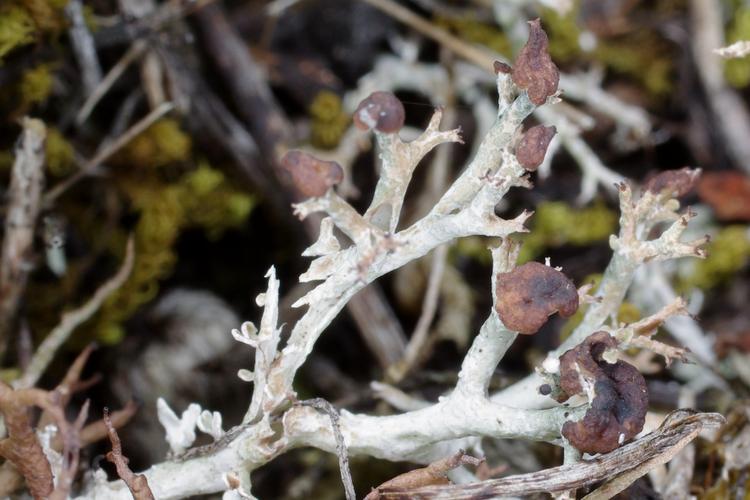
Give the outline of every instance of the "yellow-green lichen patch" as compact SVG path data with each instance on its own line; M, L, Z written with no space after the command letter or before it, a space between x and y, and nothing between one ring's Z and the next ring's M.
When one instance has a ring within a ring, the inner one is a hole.
M24 7L31 17L39 32L54 35L61 34L67 25L67 22L63 10L67 4L67 0L20 0L20 4Z

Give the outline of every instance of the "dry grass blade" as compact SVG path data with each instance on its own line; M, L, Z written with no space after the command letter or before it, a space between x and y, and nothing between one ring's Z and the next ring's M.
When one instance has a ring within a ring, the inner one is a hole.
M639 477L647 473L650 468L668 461L705 428L719 425L725 420L721 415L713 413L698 413L688 410L678 410L669 414L659 429L612 452L590 460L533 473L514 476L472 484L410 489L384 489L380 491L382 499L421 499L430 498L470 499L532 494L530 493L564 491L580 488L619 475L612 483L604 486L600 493L594 492L592 498L603 498L601 494L621 491Z

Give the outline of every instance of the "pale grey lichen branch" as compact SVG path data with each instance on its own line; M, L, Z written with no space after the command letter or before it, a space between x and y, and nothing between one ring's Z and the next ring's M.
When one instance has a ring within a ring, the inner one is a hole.
M395 232L401 211L405 194L411 180L412 174L423 157L430 151L440 144L451 142L462 142L459 129L442 132L438 129L443 115L442 109L437 107L424 133L411 142L403 142L397 133L386 133L375 131L381 163L379 180L376 186L372 201L364 216L374 224L384 230L391 233Z
M295 400L293 385L295 374L312 350L320 335L353 295L375 279L422 256L438 246L464 236L479 235L503 237L523 230L530 213L523 212L513 219L504 220L495 215L494 208L512 186L529 186L526 173L511 152L522 122L535 108L524 91L505 107L513 82L504 76L500 78L502 110L482 142L473 160L427 215L406 229L396 231L405 190L418 161L431 149L444 142L458 141L458 131L439 131L440 111L436 112L426 131L409 144L392 135L387 141L381 136L381 151L395 156L384 161L383 173L388 180L381 182L373 206L386 200L394 208L387 226L382 228L358 213L331 190L294 207L302 218L317 210L325 213L319 238L304 254L318 257L300 280L324 280L294 305L308 307L304 315L294 324L284 348L280 350L280 329L277 323L279 284L272 267L268 274L268 289L257 301L264 309L259 330L249 323L233 333L235 339L255 349L255 370L241 372L241 378L254 383L253 397L242 425L228 431L210 447L189 450L174 461L156 465L144 473L159 499L226 490L229 476L241 478L244 491L249 491L248 473L282 453L298 446L314 446L333 451L337 448L328 418L308 408L291 405ZM558 441L565 417L584 410L560 408L541 411L510 408L490 402L486 393L489 378L516 334L501 326L494 312L476 343L491 342L493 337L500 336L499 348L485 353L476 347L468 354L458 387L449 396L426 408L399 415L379 417L341 412L340 429L350 453L402 460L430 461L456 450L456 446L476 442L477 437L521 437L538 440ZM492 277L514 265L517 249L508 241L492 253L496 263ZM88 497L117 498L121 488L118 484L95 484ZM342 230L351 241L341 241L333 232L335 226ZM279 416L284 428L280 434L276 425Z

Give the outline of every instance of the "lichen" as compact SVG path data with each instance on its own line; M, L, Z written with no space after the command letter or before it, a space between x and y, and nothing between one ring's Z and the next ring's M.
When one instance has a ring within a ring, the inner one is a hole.
M624 301L619 307L616 320L620 324L627 324L635 322L642 318L642 314L638 307L631 303ZM587 304L581 306L575 314L568 318L561 328L559 335L561 341L567 339L570 335L581 323L585 315L589 305ZM594 294L601 281L603 274L591 274L585 278L581 283L582 285L589 284L594 285L590 293Z

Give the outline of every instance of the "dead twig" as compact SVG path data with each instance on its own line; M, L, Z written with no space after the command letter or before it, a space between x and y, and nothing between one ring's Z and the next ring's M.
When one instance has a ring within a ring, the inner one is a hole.
M382 498L380 493L381 489L399 488L407 489L422 488L420 487L451 484L447 477L448 472L462 465L471 465L476 467L484 463L484 459L480 459L466 454L464 450L460 450L453 455L432 463L425 467L413 470L400 475L382 484L370 492L365 498L365 500L378 500Z
M356 500L356 494L354 488L348 461L348 454L345 441L340 429L339 420L339 414L335 407L329 402L321 398L307 400L298 402L297 405L312 407L327 414L331 420L332 430L335 438L341 476L344 487L347 500Z
M406 337L393 309L389 304L381 285L374 283L353 297L347 305L348 310L355 322L362 338L377 360L381 368L385 369L397 362L402 358L407 343Z
M102 78L102 70L99 62L93 37L91 33L88 29L84 18L83 5L81 0L70 0L65 8L65 14L70 23L70 27L68 31L72 47L82 74L82 81L85 95L90 96L98 85Z
M47 399L47 392L37 389L26 389L22 391L15 391L4 382L0 382L0 411L3 416L8 437L0 441L0 455L13 464L25 479L27 488L34 498L46 498L53 492L53 477L50 465L39 442L29 417L28 406L35 404L50 408Z
M464 499L489 498L547 492L557 492L581 488L615 476L614 480L593 493L590 498L610 498L601 496L605 493L613 495L625 488L652 468L670 460L705 428L717 426L724 422L724 417L715 413L697 413L691 410L676 410L667 417L659 429L610 453L571 465L566 465L528 474L516 475L480 483L411 489L380 489L381 499Z
M108 433L112 446L112 451L107 453L106 458L115 465L118 475L125 483L133 496L135 500L153 500L154 497L145 476L141 474L136 474L128 467L128 460L122 453L121 443L115 427L110 418L108 408L104 408L103 421Z
M69 496L73 481L77 472L80 456L80 449L82 445L80 437L80 433L84 425L88 415L89 401L87 400L82 407L75 421L71 424L65 419L63 407L61 401L57 401L55 406L57 415L56 420L57 422L58 434L61 438L63 443L62 454L63 461L59 472L56 477L56 487L49 499L52 500L66 500ZM60 393L53 393L56 398Z
M76 116L76 123L80 125L86 120L96 105L122 75L132 62L134 62L146 49L145 41L139 40L132 44L126 52L98 83L94 89L89 93L84 103Z
M8 193L7 215L5 222L5 232L0 260L0 361L5 352L21 297L25 289L29 271L32 267L29 260L34 238L34 231L40 208L41 193L44 185L44 174L46 127L42 121L25 117L22 121L23 130L15 150L15 156Z
M21 488L26 477L27 484L35 483L35 487L47 489L37 478L44 478L46 469L40 458L46 454L38 455L36 449L37 442L31 441L30 429L32 434L52 424L58 429L50 443L51 450L62 452L62 468L57 474L57 487L48 495L61 500L67 498L78 467L78 453L81 448L106 436L107 432L104 422L98 421L84 426L88 410L88 401L84 404L75 422L71 424L67 422L64 410L73 394L91 386L92 380L80 381L80 374L93 349L91 344L80 353L68 370L64 378L52 393L35 389L5 390L0 386L0 410L6 418L11 420L8 428L14 427L13 435L0 443L0 454L7 457L8 461L0 467L0 496L6 496ZM122 409L112 414L112 425L119 428L125 425L137 411L138 406L132 400ZM42 415L33 427L28 416L28 407L33 405L42 408ZM33 478L28 480L31 473Z
M133 139L173 109L174 105L170 102L165 102L150 112L133 125L120 136L110 142L106 142L100 146L93 158L85 162L77 172L58 184L44 195L43 202L45 206L49 206L61 195L71 187L84 178L89 175L99 166Z

